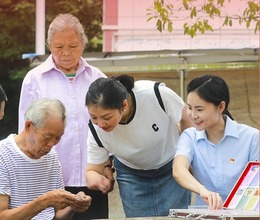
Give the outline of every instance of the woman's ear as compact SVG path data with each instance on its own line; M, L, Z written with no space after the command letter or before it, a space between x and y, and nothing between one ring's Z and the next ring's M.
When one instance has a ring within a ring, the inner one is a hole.
M126 111L126 110L128 106L128 102L126 98L123 102L122 107L122 111Z
M219 105L219 109L222 114L224 110L225 110L226 106L226 105L225 101L221 101L221 103Z

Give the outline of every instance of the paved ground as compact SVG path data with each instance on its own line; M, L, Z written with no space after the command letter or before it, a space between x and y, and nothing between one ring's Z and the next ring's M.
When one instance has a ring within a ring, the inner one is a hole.
M230 112L236 121L247 124L254 127L259 128L259 74L258 70L238 70L233 71L229 71L213 72L212 73L220 76L225 79L229 86L231 99L229 109ZM180 88L179 73L158 73L156 74L132 74L136 80L141 79L146 79L157 80L165 83L180 95ZM117 184L116 183L114 191L109 194L109 198L110 214L109 218L123 218L124 216L121 201L119 195ZM199 72L192 72L186 73L185 82L185 87L192 78L205 73Z

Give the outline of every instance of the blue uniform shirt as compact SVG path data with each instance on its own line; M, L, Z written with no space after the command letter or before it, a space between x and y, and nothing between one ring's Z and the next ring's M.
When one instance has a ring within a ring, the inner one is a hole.
M192 166L193 173L195 178L210 191L217 192L221 195L223 202L224 202L244 169L249 161L254 161L259 160L259 130L249 126L232 121L227 115L226 118L226 125L223 138L215 145L208 140L205 130L201 131L196 130L196 128L188 128L182 133L179 139L176 155L184 155L188 158ZM197 194L195 205L205 205L205 203Z

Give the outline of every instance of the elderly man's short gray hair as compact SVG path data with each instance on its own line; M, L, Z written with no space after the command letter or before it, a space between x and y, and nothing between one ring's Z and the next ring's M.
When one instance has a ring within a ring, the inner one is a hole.
M55 99L43 98L45 99L40 99L33 102L31 104L27 109L25 115L25 121L30 120L33 124L35 127L39 128L44 126L47 118L59 118L63 121L67 120L66 119L66 112L65 107L62 102L56 99Z

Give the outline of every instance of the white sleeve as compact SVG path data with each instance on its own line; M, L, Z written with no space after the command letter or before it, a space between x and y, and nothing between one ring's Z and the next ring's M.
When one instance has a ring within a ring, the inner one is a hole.
M88 155L87 153L88 161L88 163L93 164L101 164L108 160L109 156L110 156L108 151L103 147L98 146L98 145L90 129L89 129L88 133L87 146Z
M177 123L179 123L181 119L182 115L182 112L185 105L184 101L183 101L179 95L169 88L163 83L162 82L159 86L159 89L161 96L167 115L169 115L170 118Z

